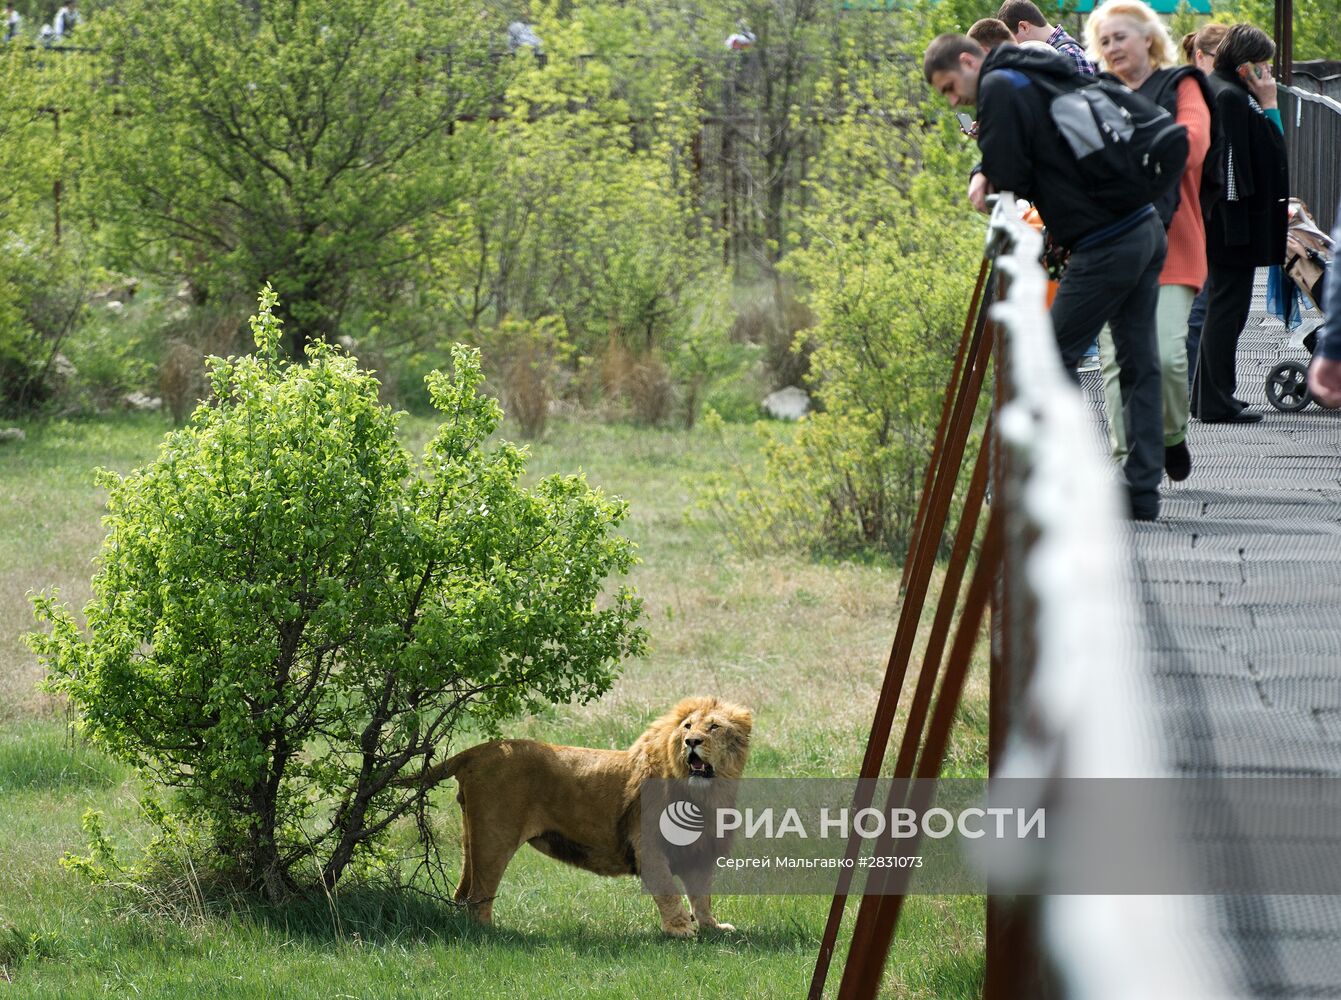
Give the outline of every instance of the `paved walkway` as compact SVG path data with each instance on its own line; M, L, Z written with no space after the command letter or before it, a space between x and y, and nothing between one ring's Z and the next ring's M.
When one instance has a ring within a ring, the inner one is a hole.
M1263 385L1267 371L1279 360L1307 360L1302 350L1289 348L1283 324L1266 317L1262 284L1239 353L1239 397L1266 415L1259 425L1192 425L1189 442L1194 464L1190 479L1180 484L1165 483L1163 515L1158 523L1137 525L1133 537L1146 621L1147 650L1166 738L1166 762L1182 775L1341 776L1341 414L1312 405L1297 414L1281 413L1267 405ZM1204 929L1245 997L1341 997L1341 897L1331 896L1220 897L1215 903L1217 927Z

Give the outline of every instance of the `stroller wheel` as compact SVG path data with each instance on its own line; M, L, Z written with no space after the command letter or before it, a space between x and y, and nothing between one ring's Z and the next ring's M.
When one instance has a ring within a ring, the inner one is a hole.
M1307 366L1292 361L1279 363L1271 370L1266 379L1265 389L1268 402L1276 409L1287 412L1297 412L1308 406L1312 399L1307 387Z

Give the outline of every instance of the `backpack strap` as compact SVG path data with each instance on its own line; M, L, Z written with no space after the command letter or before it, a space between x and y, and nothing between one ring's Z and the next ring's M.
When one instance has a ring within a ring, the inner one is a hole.
M1136 91L1143 96L1162 107L1170 113L1176 115L1178 87L1183 80L1191 77L1197 81L1204 100L1214 121L1216 107L1214 95L1206 78L1195 66L1182 65L1155 71Z

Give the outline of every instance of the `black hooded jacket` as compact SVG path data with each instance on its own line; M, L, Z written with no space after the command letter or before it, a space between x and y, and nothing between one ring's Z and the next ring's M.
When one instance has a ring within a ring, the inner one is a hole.
M1071 61L1058 53L1006 44L992 49L981 66L978 85L978 124L983 173L998 191L1009 191L1034 203L1054 239L1063 246L1072 247L1087 235L1132 214L1101 203L1090 194L1072 154L1050 119L1048 95L1030 80L1044 75L1056 89L1077 88L1091 81L1077 74Z

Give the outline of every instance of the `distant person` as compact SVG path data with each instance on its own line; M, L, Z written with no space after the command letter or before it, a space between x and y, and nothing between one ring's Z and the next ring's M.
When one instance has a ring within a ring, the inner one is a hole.
M1002 44L1014 44L1015 40L1006 24L998 18L984 18L977 21L969 28L967 35L979 44L986 53Z
M73 33L79 20L76 0L66 0L58 10L52 24L52 33L56 42L69 38Z
M1261 413L1247 410L1246 404L1235 398L1237 345L1250 311L1256 268L1284 262L1289 190L1288 167L1275 85L1270 64L1276 48L1269 35L1252 25L1240 24L1231 27L1219 46L1210 83L1216 102L1215 111L1223 138L1224 195L1212 209L1208 223L1209 297L1192 390L1191 415L1206 423L1253 423L1261 420Z
M22 18L15 9L14 3L6 3L5 8L5 21L3 41L9 43L17 38L20 30Z
M1087 56L1083 46L1059 25L1050 25L1038 7L1030 0L1006 0L997 13L997 19L1003 22L1018 45L1030 40L1045 43L1069 58L1078 72L1089 77L1097 74L1097 67Z
M523 48L529 48L538 55L542 52L542 43L540 38L529 23L519 20L508 24L508 49L510 54L514 54Z
M1230 28L1226 24L1208 24L1197 31L1186 33L1181 44L1187 62L1195 67L1208 79L1213 72L1215 56L1220 43ZM1187 349L1189 390L1196 367L1201 332L1205 318L1209 287L1204 283L1194 300L1188 318Z
M1189 153L1180 182L1157 207L1167 228L1168 252L1160 275L1157 320L1163 401L1165 469L1171 480L1182 481L1191 471L1191 457L1186 443L1189 414L1189 385L1186 330L1193 300L1207 280L1206 236L1200 200L1203 162L1211 145L1213 96L1203 75L1192 66L1177 66L1178 51L1170 34L1153 10L1140 0L1107 0L1090 15L1085 29L1090 52L1098 57L1100 68L1117 76L1124 84L1162 107L1187 129ZM1100 338L1103 378L1110 438L1116 456L1122 460L1126 452L1118 371L1111 335L1106 332Z
M948 34L935 38L924 55L924 78L955 107L977 107L982 171L991 190L1008 191L1032 201L1057 244L1072 251L1050 313L1063 366L1074 375L1078 362L1105 322L1111 325L1118 355L1128 450L1123 468L1131 517L1152 521L1159 515L1159 487L1163 466L1162 402L1156 336L1157 283L1167 250L1164 228L1152 204L1118 207L1095 198L1069 147L1052 122L1049 91L1078 89L1084 82L1068 58L1055 51L1037 51L1004 44L987 53L968 36Z
M741 25L725 39L725 49L735 51L750 49L757 41L755 34L746 27Z
M1327 277L1323 307L1326 318L1323 326L1318 332L1318 337L1309 371L1309 390L1319 404L1328 408L1341 408L1341 251L1334 255ZM1341 204L1338 204L1336 217L1337 221L1332 236L1334 245L1341 250Z

